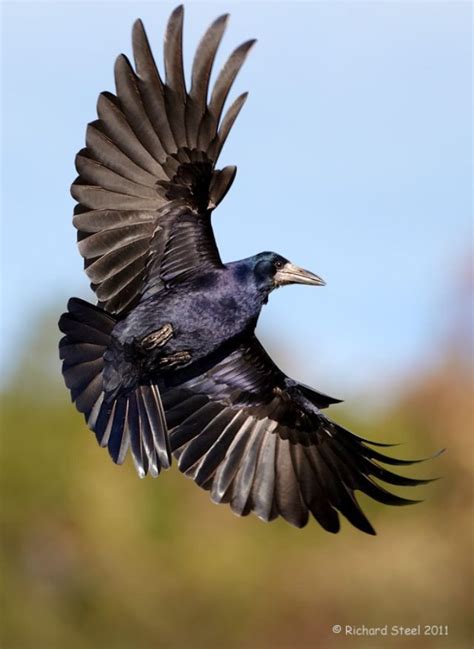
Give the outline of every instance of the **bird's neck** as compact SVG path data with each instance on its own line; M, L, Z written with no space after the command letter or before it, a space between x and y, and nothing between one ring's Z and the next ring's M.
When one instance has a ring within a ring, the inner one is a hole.
M271 284L263 284L258 282L253 268L246 259L241 261L233 262L226 265L227 272L236 294L240 296L248 305L248 309L253 309L257 320L262 306L268 302L269 293L271 292Z

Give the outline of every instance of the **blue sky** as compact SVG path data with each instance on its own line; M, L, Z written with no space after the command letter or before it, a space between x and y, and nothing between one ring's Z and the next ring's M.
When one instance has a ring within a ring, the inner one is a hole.
M231 20L217 61L250 36L259 39L238 79L232 96L246 89L251 92L219 162L238 165L237 180L212 219L224 261L272 249L320 274L328 283L324 289L297 287L277 291L265 309L259 327L263 342L280 357L283 369L329 393L348 398L374 386L386 385L427 360L448 321L452 286L468 253L471 240L472 131L471 126L471 4L458 2L187 2L185 6L185 58L188 72L193 51L207 24L220 13L231 12ZM32 332L44 307L62 306L71 294L93 299L75 243L69 186L75 176L73 156L83 145L86 122L94 120L97 93L113 87L113 61L119 52L129 53L132 20L141 16L160 62L165 21L174 3L104 2L12 2L3 4L2 336L3 378L13 369L22 338Z

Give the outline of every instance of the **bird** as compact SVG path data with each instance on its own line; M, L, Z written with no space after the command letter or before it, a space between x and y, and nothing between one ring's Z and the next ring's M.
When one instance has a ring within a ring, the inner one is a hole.
M216 167L219 155L248 94L243 92L226 108L231 86L256 40L247 40L230 54L210 89L210 75L229 15L219 16L206 31L197 48L192 64L190 88L186 86L183 62L183 8L181 4L169 16L164 39L164 78L159 72L141 19L134 23L132 33L134 66L123 53L115 61L115 93L101 92L97 104L97 119L87 125L86 145L74 159L78 175L70 190L76 204L73 219L79 248L97 305L72 297L59 321L62 373L73 402L102 447L106 447L114 463L121 464L130 452L139 476L158 476L176 460L180 471L209 493L214 503L227 503L239 517L252 513L267 523L279 517L301 529L312 518L329 533L340 530L340 515L367 535L376 533L356 497L357 490L385 505L405 505L421 501L399 497L383 485L415 486L431 480L406 477L385 467L407 465L424 460L395 459L379 448L393 446L359 437L328 417L324 411L340 401L291 378L278 368L254 333L262 309L275 289L294 284L324 286L322 278L269 250L229 264L222 262L211 225L211 215L229 191L236 175L236 166Z

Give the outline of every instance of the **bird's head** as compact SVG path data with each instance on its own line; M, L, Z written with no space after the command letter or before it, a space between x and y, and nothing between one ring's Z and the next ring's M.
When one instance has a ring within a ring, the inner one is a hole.
M325 286L324 280L316 274L297 266L279 254L272 252L263 252L252 258L253 262L253 270L255 277L257 286L268 293L272 290L288 284L302 284L316 286Z

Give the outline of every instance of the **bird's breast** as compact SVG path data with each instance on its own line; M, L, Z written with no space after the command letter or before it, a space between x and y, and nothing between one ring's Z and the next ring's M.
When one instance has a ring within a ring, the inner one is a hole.
M186 364L206 357L233 340L237 339L244 333L254 329L258 317L259 309L245 294L240 294L232 286L215 283L212 287L206 286L183 286L160 295L156 295L140 303L129 316L116 327L115 335L127 349L137 350L137 357L140 363L150 371L154 368L164 367L162 358L174 360L165 367L173 367L186 359Z

